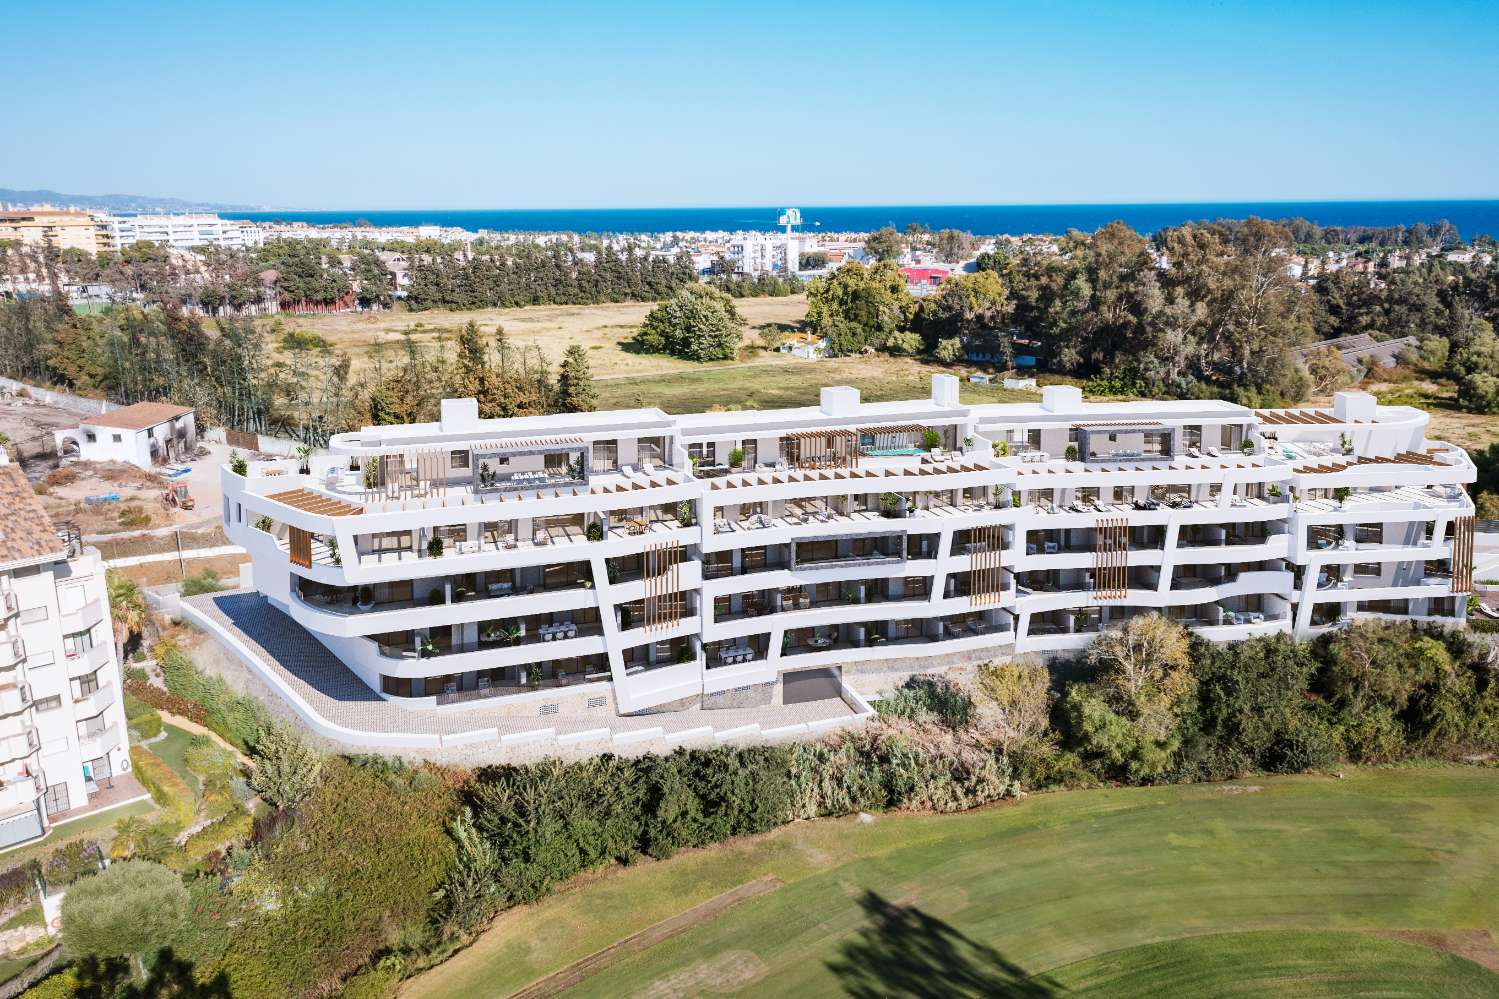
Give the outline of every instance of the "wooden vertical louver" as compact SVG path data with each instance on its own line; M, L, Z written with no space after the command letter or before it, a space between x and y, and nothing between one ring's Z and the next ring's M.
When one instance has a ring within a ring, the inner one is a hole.
M1001 600L1003 581L1001 564L1003 552L1003 538L1002 529L998 524L975 528L971 531L969 593L971 606L997 605Z
M365 464L361 462L362 494L365 502L446 496L447 478L446 469L447 455L444 448L425 448L382 453L364 458L364 462L374 461L376 465L372 482L366 479Z
M680 578L682 557L682 546L680 542L666 542L647 545L643 553L645 594L644 601L644 627L648 630L662 630L680 622L683 614L683 601Z
M1451 556L1451 592L1455 594L1471 592L1473 584L1475 517L1469 515L1455 518Z
M1093 568L1093 593L1100 599L1121 599L1127 595L1128 579L1128 520L1124 518L1100 518L1096 523Z
M306 568L310 568L312 559L311 546L312 533L294 526L288 526L288 537L289 557L292 564Z

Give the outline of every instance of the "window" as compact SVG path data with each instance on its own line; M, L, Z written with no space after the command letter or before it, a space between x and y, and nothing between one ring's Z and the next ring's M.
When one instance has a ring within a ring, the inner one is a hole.
M753 469L758 463L758 440L751 439L743 442L741 448L743 452L743 456L742 467L746 469Z
M91 631L87 630L63 636L65 656L72 658L90 650L93 646Z
M466 450L454 450L450 452L450 469L468 469L470 466L470 452Z
M616 471L618 467L618 445L616 440L593 442L591 455L592 467L593 472L609 472Z
M1363 563L1354 565L1354 576L1377 577L1382 575L1382 565L1379 563Z
M85 438L87 443L95 443L97 438L95 433L91 431L85 431Z
M34 708L39 713L51 711L60 708L62 703L60 695L53 695L45 698L40 698L34 701Z
M696 464L708 465L713 463L713 444L706 442L696 442L688 445L688 453L690 458L695 460Z
M91 696L100 689L99 674L97 670L96 672L77 679L73 683L73 696L75 700L81 700Z
M117 444L122 442L122 436L119 434L112 434L112 442Z

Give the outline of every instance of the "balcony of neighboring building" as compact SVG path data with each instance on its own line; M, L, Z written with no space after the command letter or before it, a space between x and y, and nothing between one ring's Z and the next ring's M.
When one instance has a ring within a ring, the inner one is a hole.
M940 651L941 644L976 639L998 642L1012 637L1010 613L997 607L937 617L866 621L788 629L783 636L782 659L810 656L835 651L847 653L867 649L918 647L936 647L933 652ZM929 654L925 652L912 652L913 656Z
M601 652L589 655L557 658L420 677L401 677L381 674L381 692L390 698L435 697L437 706L468 703L538 691L568 688L611 679L607 656Z
M382 657L389 659L438 660L448 656L486 653L494 659L517 662L529 658L547 646L571 642L577 639L601 639L604 633L596 607L514 617L497 617L470 623L407 629L370 636L368 640L376 644Z
M882 521L925 521L957 518L967 515L1008 508L1000 502L990 485L957 489L841 493L836 495L760 500L752 503L728 504L717 507L714 514L714 533L719 535L782 528L799 528L821 525L877 525Z
M917 576L842 580L720 595L713 600L713 623L717 624L794 612L835 609L871 604L925 602L931 600L931 576Z
M306 605L320 611L341 615L363 615L425 607L434 608L473 603L481 604L511 597L588 590L593 587L591 564L585 560L452 574L353 586L326 584L293 573L294 591Z
M1296 512L1303 514L1347 513L1359 515L1411 510L1460 511L1472 507L1466 490L1460 484L1439 484L1423 486L1409 485L1395 487L1354 489L1350 487L1310 489L1297 497Z
M1100 533L1098 527L1069 527L1026 530L1025 552L1027 556L1048 555L1092 555L1097 548ZM1125 534L1123 541L1129 552L1162 552L1167 531L1164 525L1133 525L1124 528Z

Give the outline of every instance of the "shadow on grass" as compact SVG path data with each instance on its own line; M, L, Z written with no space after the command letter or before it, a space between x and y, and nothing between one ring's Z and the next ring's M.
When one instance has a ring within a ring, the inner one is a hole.
M860 902L868 921L855 938L842 946L840 957L827 965L840 979L846 993L858 999L882 999L893 996L950 999L957 997L1001 997L1005 999L1048 999L1062 992L1049 978L1031 976L990 947L973 940L949 924L914 907L891 903L875 892L866 892Z
M86 957L73 964L72 971L77 983L71 995L76 999L199 999L233 999L227 978L222 972L207 982L197 982L193 962L176 956L170 947L157 954L144 980L137 981L132 976L129 962L123 959Z

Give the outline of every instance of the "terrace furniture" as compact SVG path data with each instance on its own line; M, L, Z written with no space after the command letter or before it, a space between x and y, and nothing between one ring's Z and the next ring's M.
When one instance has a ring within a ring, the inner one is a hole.
M511 594L513 587L513 582L501 581L489 583L486 588L488 593L491 597Z
M1057 554L1059 550L1059 543L1048 541L1043 543L1043 553L1048 555L1053 554Z
M491 679L487 676L479 676L477 683L477 689L482 692L487 691L491 689Z

